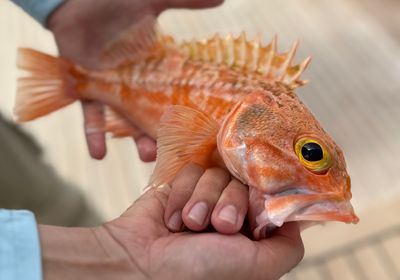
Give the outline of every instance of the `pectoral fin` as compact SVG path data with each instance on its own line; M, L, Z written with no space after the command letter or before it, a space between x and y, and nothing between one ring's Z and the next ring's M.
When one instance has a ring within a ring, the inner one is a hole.
M216 140L219 128L219 124L204 113L188 107L175 105L168 108L161 119L157 140L157 160L155 169L151 177L149 186L151 187L160 185L166 183L170 183L180 169L188 163L196 163L206 168L211 164L211 156L217 145Z

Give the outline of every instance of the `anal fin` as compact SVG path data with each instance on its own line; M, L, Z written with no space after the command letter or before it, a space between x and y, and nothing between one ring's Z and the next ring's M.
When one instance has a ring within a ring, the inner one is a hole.
M113 137L119 138L126 137L134 137L139 134L140 134L134 126L125 118L119 113L110 107L106 107L105 110L105 125L104 129L106 133L107 132L111 133Z
M180 169L189 163L196 163L207 168L211 161L211 156L217 145L216 141L219 128L219 124L202 112L185 106L174 105L169 107L163 115L159 126L157 141L157 160L155 168L150 180L149 186L152 187L167 183L170 183Z

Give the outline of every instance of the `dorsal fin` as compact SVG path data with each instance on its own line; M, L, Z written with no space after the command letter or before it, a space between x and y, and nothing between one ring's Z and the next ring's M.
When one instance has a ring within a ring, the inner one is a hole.
M207 40L193 40L189 42L184 42L179 46L191 59L226 65L226 66L260 74L268 81L278 81L283 83L293 89L306 83L306 81L298 79L308 65L312 57L307 57L304 61L296 65L291 65L298 46L296 41L290 50L280 54L276 52L277 37L275 35L268 45L261 46L261 37L258 33L254 40L247 40L244 31L238 37L234 38L232 34L228 34L225 38L221 38L218 34Z
M159 55L165 51L168 46L174 45L174 41L172 37L163 35L154 16L145 16L145 17L128 29L120 34L105 47L101 56L101 60L107 65L114 66L118 66L142 60L154 55Z

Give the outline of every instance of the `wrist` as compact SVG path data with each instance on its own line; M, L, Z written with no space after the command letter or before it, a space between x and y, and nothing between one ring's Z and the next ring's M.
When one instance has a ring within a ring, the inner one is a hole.
M128 255L118 242L112 237L104 227L88 228L68 228L52 226L39 225L39 234L41 242L43 273L45 279L56 279L60 280L67 279L84 279L88 280L93 279L142 279L140 271L138 271Z

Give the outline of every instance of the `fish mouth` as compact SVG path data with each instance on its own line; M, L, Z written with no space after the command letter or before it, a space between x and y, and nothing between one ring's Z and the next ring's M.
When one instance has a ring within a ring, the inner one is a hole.
M344 199L343 193L318 193L305 188L300 188L296 187L273 194L263 194L264 200L264 209L256 217L256 227L253 231L254 238L259 239L265 237L266 231L282 226L284 222L297 221L313 221L317 222L330 221L338 221L348 223L356 223L360 220L355 214L352 206L349 200Z

